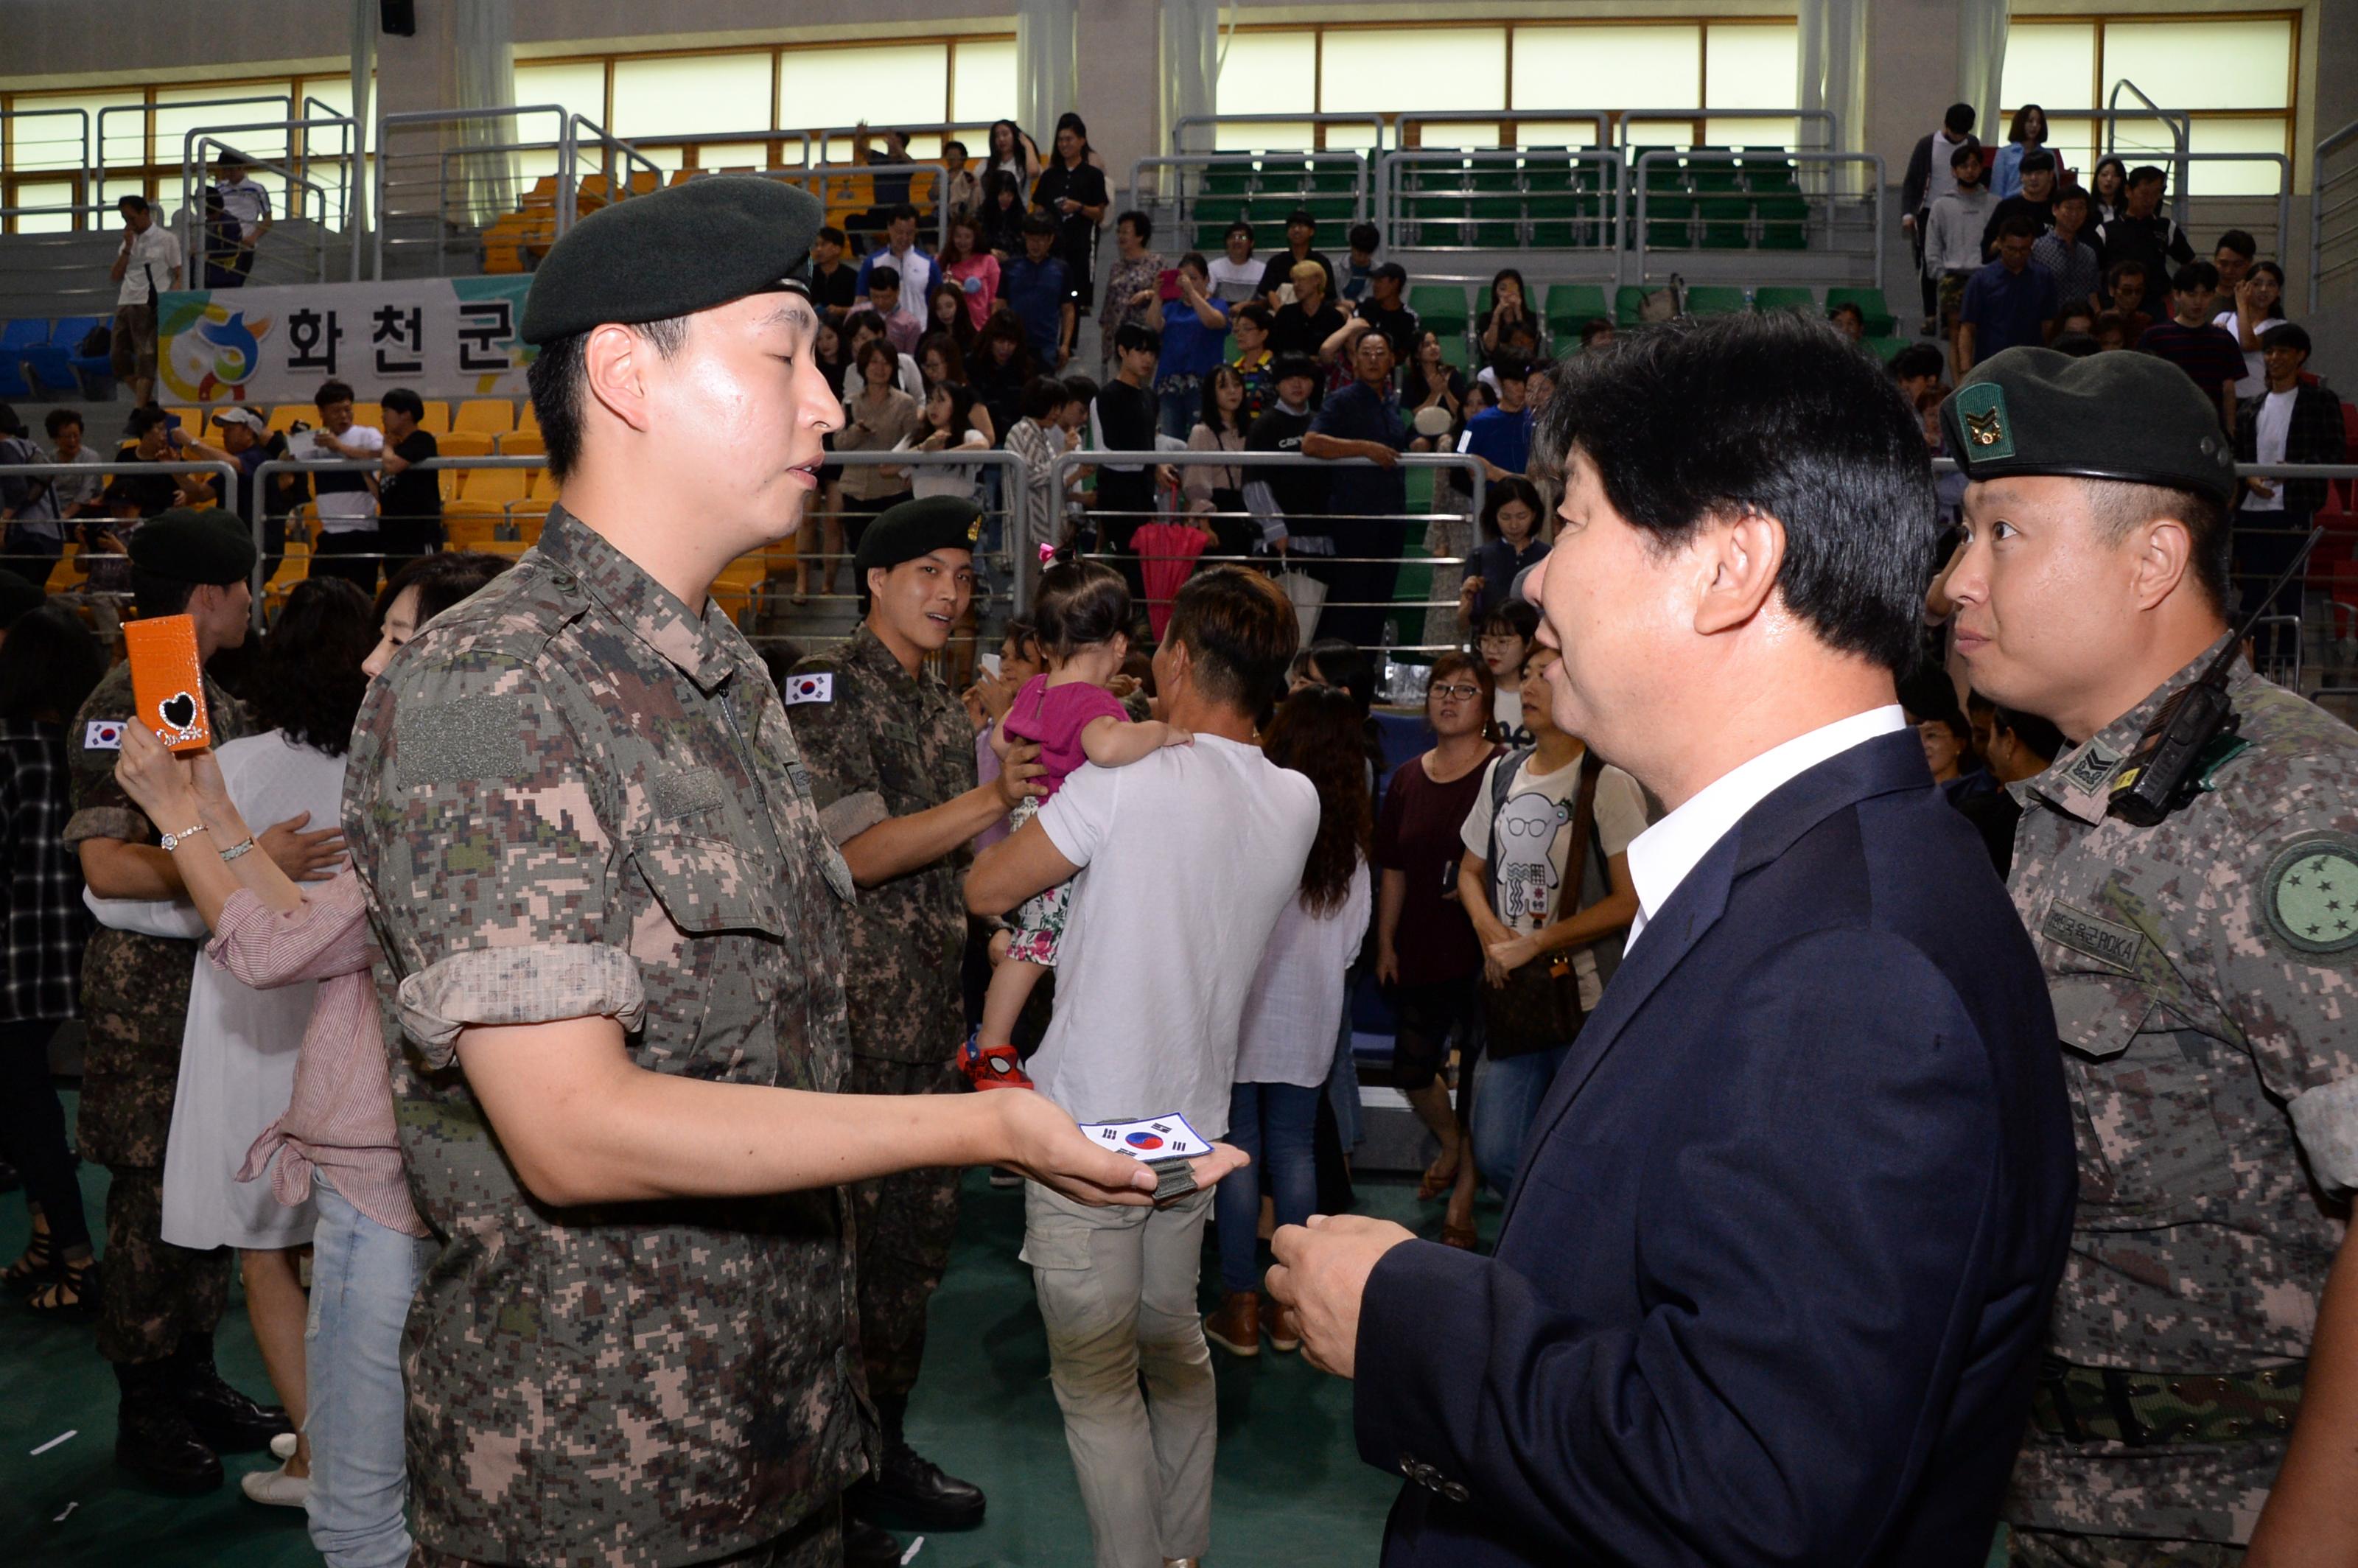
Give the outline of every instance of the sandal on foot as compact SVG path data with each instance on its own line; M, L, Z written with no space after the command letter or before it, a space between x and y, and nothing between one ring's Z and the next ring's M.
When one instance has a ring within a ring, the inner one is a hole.
M9 1289L20 1291L36 1287L54 1278L60 1260L54 1232L45 1227L34 1231L24 1252L0 1276Z
M99 1284L99 1264L94 1257L77 1263L60 1261L49 1276L26 1296L26 1304L30 1310L43 1314L86 1321L96 1316Z
M1012 1044L981 1047L977 1034L971 1034L957 1051L957 1065L976 1089L1017 1088L1032 1089L1035 1087L1021 1065L1021 1057Z
M1465 1250L1474 1251L1478 1249L1478 1234L1475 1227L1444 1224L1442 1240L1444 1245Z
M1429 1201L1448 1193L1455 1187L1457 1178L1457 1168L1454 1163L1444 1174L1441 1170L1442 1161L1437 1158L1426 1170L1417 1190L1417 1196L1420 1201Z

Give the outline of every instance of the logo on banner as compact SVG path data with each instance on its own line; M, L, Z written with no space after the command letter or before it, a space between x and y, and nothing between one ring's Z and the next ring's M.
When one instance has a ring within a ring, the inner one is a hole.
M223 395L239 396L262 365L262 343L271 336L275 322L269 316L249 319L245 310L207 300L197 307L192 319L184 318L163 333L168 347L160 367L164 381L175 395L196 401L209 401Z

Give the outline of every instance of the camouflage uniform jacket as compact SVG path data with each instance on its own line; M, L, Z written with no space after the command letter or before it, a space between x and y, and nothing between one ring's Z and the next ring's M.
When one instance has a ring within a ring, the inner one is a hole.
M912 676L865 623L839 650L806 659L795 668L786 694L795 729L807 758L822 823L838 846L884 821L939 806L978 786L974 723L957 697L931 672ZM853 1054L911 1063L948 1060L963 1030L962 963L968 926L962 883L971 853L963 844L941 860L862 891L851 921L852 964L846 977Z
M842 914L850 879L819 826L784 712L755 654L717 608L698 618L620 552L559 508L517 568L422 633L369 693L354 732L343 816L368 903L398 1125L416 1205L441 1245L410 1312L406 1346L408 1465L420 1542L434 1551L484 1562L648 1565L702 1561L755 1548L825 1508L861 1472L871 1430L855 1369L856 1304L845 1202L837 1189L772 1197L554 1209L525 1194L455 1059L461 1028L613 1016L637 1067L708 1080L833 1092L843 1075Z
M2305 1357L2358 1169L2358 733L2239 665L2229 684L2245 749L2212 768L2205 793L2158 826L2143 828L2104 815L2104 788L2169 694L2196 676L2223 640L2130 712L2026 785L2010 885L2047 973L2077 1126L2080 1184L2072 1246L2052 1314L2052 1353L2080 1366L2200 1373L2244 1373ZM2034 1431L2017 1464L2006 1517L2019 1524L2096 1533L2245 1541L2284 1453L2277 1434L2242 1444L2067 1444Z
M193 968L200 945L99 926L94 928L83 954L81 1001L87 1033L77 1132L82 1156L110 1166L161 1169L170 1123ZM124 660L105 675L71 722L67 734L73 811L61 836L69 847L97 837L154 846L161 832L128 797L114 776L120 744L92 744L134 714L130 665ZM241 738L249 728L243 708L208 676L203 694L218 742Z

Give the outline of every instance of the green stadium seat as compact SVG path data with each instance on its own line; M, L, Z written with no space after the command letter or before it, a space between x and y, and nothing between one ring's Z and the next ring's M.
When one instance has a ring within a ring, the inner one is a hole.
M1530 244L1536 249L1566 249L1581 243L1580 232L1584 221L1591 214L1588 199L1568 194L1534 194L1526 199L1525 208L1530 220Z
M1210 167L1203 170L1201 193L1204 198L1223 197L1243 198L1251 189L1253 172L1249 167L1229 165Z
M1764 250L1807 250L1810 215L1807 200L1798 194L1763 196L1755 200L1754 208L1760 230L1759 247Z
M1225 250L1227 222L1213 222L1197 223L1194 229L1194 248L1209 256L1216 255Z
M1465 287L1457 285L1415 285L1410 289L1408 303L1424 327L1441 335L1444 341L1454 336L1463 338L1471 321Z
M1744 249L1749 246L1753 201L1747 194L1731 189L1696 195L1693 204L1701 220L1701 246L1705 249Z
M1555 336L1574 336L1583 323L1594 317L1609 317L1612 313L1603 288L1595 285L1558 283L1548 287L1544 298L1543 315L1549 331Z
M1474 222L1471 243L1478 250L1517 250L1523 246L1522 226L1520 221L1496 216ZM1499 214L1513 210L1503 206L1484 207L1477 202L1475 211Z
M1864 346L1887 364L1900 351L1908 346L1910 340L1896 336L1878 336L1866 339Z
M1745 313L1748 310L1744 289L1736 287L1700 285L1689 287L1686 292L1687 312L1697 317L1721 316Z
M1810 287L1795 286L1763 286L1755 290L1755 308L1763 313L1778 310L1794 311L1814 318L1822 314L1814 293Z
M1676 195L1657 195L1650 192L1648 197L1645 243L1652 248L1691 249L1694 243L1691 224L1695 206L1693 199Z
M1314 166L1310 178L1311 188L1314 192L1352 194L1358 189L1358 173L1354 169L1333 165Z
M1639 309L1645 295L1652 291L1651 287L1631 285L1622 285L1617 289L1614 317L1618 325L1626 327L1637 326L1639 322Z
M1406 199L1405 214L1413 225L1412 243L1432 248L1466 245L1466 202L1461 197L1412 194Z
M1897 318L1887 304L1881 289L1874 287L1838 287L1827 288L1824 304L1827 312L1842 303L1853 303L1861 309L1867 336L1871 338L1889 336L1897 327Z

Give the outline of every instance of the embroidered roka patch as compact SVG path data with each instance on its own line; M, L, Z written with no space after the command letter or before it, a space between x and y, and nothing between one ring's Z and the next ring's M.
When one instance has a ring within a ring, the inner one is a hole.
M790 706L817 702L832 702L832 673L815 673L789 676L783 695L784 705Z
M2143 935L2133 928L2093 915L2057 900L2051 906L2042 930L2047 938L2106 966L2126 973L2134 972Z
M2358 948L2358 838L2331 832L2309 835L2291 843L2275 856L2263 876L2262 907L2268 928L2285 945L2304 955L2332 955Z

